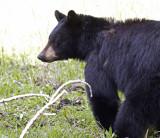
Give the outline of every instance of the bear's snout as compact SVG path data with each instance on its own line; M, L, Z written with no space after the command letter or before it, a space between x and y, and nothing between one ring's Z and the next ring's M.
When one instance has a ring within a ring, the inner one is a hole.
M45 58L43 53L40 53L37 57L38 59L44 62L47 62Z
M59 59L59 58L56 53L54 49L53 49L51 45L47 45L41 52L38 56L37 58L44 62L52 62Z

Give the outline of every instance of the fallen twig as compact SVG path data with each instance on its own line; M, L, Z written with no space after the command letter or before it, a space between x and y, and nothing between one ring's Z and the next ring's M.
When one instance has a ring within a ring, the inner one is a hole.
M58 100L64 93L66 93L65 89L64 91L62 91L57 97L56 96L54 100L50 100L49 103L48 103L37 112L32 119L28 122L26 126L23 130L20 136L20 138L23 138L27 131L33 123L42 113L42 112L52 104Z
M149 129L147 129L146 133L144 138L148 138L148 135Z
M23 130L20 136L20 138L23 138L27 131L38 117L42 114L44 110L57 101L63 94L67 92L66 90L63 90L66 85L76 83L82 83L88 86L90 91L90 96L93 97L91 86L86 82L81 80L71 80L61 85L51 97L48 103L37 112L32 119L28 122L26 126Z
M44 116L55 116L57 114L55 113L43 113Z
M13 100L20 99L28 97L33 97L34 96L47 98L45 99L49 100L50 99L49 95L43 94L37 94L31 93L29 94L24 94L20 95L7 98L3 99L0 100L0 103L3 103L8 102Z
M71 80L61 85L51 97L50 101L51 100L54 99L54 98L61 90L62 89L66 86L70 84L77 83L82 83L88 86L90 94L90 97L93 97L91 86L86 82L81 80Z

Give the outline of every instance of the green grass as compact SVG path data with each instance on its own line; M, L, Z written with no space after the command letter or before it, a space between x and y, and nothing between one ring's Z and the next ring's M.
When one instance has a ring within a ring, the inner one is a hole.
M0 58L0 99L26 93L42 93L50 95L58 88L58 86L67 81L73 79L83 79L83 73L84 63L79 63L81 62L71 60L62 62L57 62L50 64L44 64L40 62L32 62L30 58L26 55L16 56L17 55L9 56L5 55L1 53ZM45 112L53 112L57 114L54 116L43 116L43 115L39 118L37 120L29 130L29 133L27 133L26 137L31 138L69 138L95 138L104 137L103 131L97 127L89 107L87 100L86 95L83 89L78 89L73 89L73 92L68 94L62 98L54 105L49 109ZM5 104L0 104L0 137L9 138L17 138L26 124L40 108L46 104L46 100L43 98L31 97L33 98L21 99L9 102ZM70 102L62 105L62 99L66 99ZM71 92L71 86L66 89ZM76 100L80 101L76 104Z
M52 63L53 64L44 64L38 61L34 62L26 55L15 56L17 55L8 56L2 53L0 55L0 99L26 93L42 93L50 95L63 83L73 79L84 79L83 72L85 64L81 62L72 60ZM97 126L90 109L86 96L84 89L77 88L72 85L66 89L73 92L62 97L58 102L45 111L52 113L52 112L57 114L54 116L45 116L43 115L39 118L35 122L26 135L27 138L105 138L112 138L112 131L106 132L105 133ZM9 102L5 104L0 104L0 138L18 138L22 130L26 124L40 108L46 104L46 100L43 98L31 97L33 98L21 99ZM153 138L153 136L149 137ZM123 96L120 97L124 98Z

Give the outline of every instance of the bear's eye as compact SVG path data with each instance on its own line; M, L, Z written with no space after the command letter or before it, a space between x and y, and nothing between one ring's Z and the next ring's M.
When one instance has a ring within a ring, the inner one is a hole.
M49 35L49 38L48 38L50 42L53 42L54 38L54 36L53 35Z
M50 34L48 39L49 39L50 42L51 40L51 36Z

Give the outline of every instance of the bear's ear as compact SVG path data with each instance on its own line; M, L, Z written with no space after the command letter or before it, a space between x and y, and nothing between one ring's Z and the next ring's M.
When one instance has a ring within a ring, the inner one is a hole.
M79 23L80 21L79 16L74 12L76 11L70 10L68 13L67 19L68 23L74 25Z
M58 22L65 17L65 15L57 10L55 12L55 16Z

